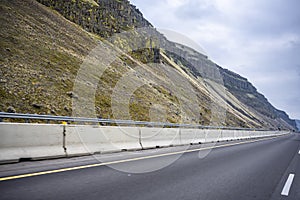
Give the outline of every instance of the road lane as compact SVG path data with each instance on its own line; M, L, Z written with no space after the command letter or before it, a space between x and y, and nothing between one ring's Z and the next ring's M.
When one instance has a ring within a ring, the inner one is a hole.
M281 191L285 184L281 182L292 164L295 175L288 199L300 199L294 186L299 184L299 179L297 175L300 171L298 166L299 160L295 159L295 155L298 155L300 140L298 135L292 135L268 140L213 149L206 157L200 160L198 150L183 154L180 158L170 165L164 168L151 173L137 174L127 173L115 170L112 168L123 166L120 168L133 168L137 166L141 168L151 165L159 164L172 155L168 156L158 157L107 166L103 166L26 178L0 182L0 189L1 199L153 199L157 198L164 199L262 199L281 198ZM147 154L147 151L140 154Z

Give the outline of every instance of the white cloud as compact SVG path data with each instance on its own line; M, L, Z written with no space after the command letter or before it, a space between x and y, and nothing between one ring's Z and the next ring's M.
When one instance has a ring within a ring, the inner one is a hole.
M166 2L168 6L168 8L176 8L181 6L189 2L187 1L189 0L166 0Z

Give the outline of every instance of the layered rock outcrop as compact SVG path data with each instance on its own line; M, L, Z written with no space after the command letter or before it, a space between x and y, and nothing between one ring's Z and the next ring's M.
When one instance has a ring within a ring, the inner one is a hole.
M132 5L126 0L101 0L97 1L91 0L37 0L41 3L56 10L66 18L75 23L79 25L84 29L90 32L95 33L103 37L108 37L115 33L120 33L121 31L125 31L129 29L142 27L149 26L153 26L146 20L145 20L142 14L136 7Z

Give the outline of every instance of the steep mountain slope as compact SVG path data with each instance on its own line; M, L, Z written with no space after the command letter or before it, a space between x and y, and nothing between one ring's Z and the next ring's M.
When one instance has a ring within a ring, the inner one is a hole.
M234 73L217 66L205 56L188 47L170 42L162 35L156 31L148 21L144 19L140 12L126 0L78 0L70 1L48 0L39 0L44 6L34 0L14 1L5 0L0 3L1 14L0 21L1 25L0 84L1 97L0 110L32 113L64 115L74 115L74 109L79 101L80 112L75 112L81 116L87 116L95 110L97 117L155 121L164 121L184 123L192 123L247 127L284 128L292 130L295 126L285 113L278 111L244 78ZM85 75L85 80L80 80L80 73L86 63L92 64L92 74ZM88 93L91 88L97 88L91 93L96 99L90 99ZM93 64L95 48L98 58Z
M102 40L99 36L88 33L75 24L71 23L56 12L32 0L18 1L8 1L1 1L1 53L0 57L1 63L0 73L1 79L1 95L0 110L5 111L28 113L50 114L61 115L72 115L72 100L77 99L79 95L74 93L73 88L77 73L85 57L97 46L103 52L103 56L113 54L116 50L110 45L100 40ZM150 67L134 59L128 55L123 55L116 58L104 72L99 80L99 86L97 90L95 99L97 116L105 118L118 118L140 120L150 120L149 108L152 107L152 115L163 108L165 111L164 118L171 122L181 122L185 114L181 113L179 108L178 101L168 89L159 85L155 85L155 81L145 80L141 88L137 88L132 95L129 106L130 108L130 116L126 116L114 115L112 109L112 92L120 78L128 72L134 72L134 68L139 64L149 71L148 76L152 75L155 79L166 79L159 76L167 69L162 64L158 64L156 69L149 69ZM204 114L201 119L201 123L206 124L210 123L209 115ZM209 105L203 101L202 107L209 107ZM160 115L153 115L152 120L161 120L154 117ZM179 78L184 84L184 79ZM87 106L86 110L92 109ZM209 112L207 108L204 112ZM90 1L81 1L85 3Z
M231 94L250 109L255 114L257 119L263 119L259 122L265 125L272 124L279 128L283 128L285 123L287 126L291 126L295 128L295 121L290 119L288 115L283 111L281 111L272 106L264 96L258 92L256 88L245 78L233 72L223 68L211 62L212 68L217 68L220 74L222 81L222 83ZM209 79L213 78L208 76L205 70L201 69L203 65L204 60L208 60L205 56L192 49L188 47L184 47L183 45L177 44L177 48L178 47L185 49L184 58L190 61L184 64L192 71L195 77L200 70L201 72L200 76L203 76ZM227 101L227 103L232 104L231 101ZM236 107L235 104L231 106ZM241 110L237 107L236 109ZM180 55L181 53L177 53Z
M34 1L11 1L1 1L0 5L1 13L0 17L1 25L0 31L1 39L0 57L1 65L0 72L1 82L0 92L1 90L1 111L7 111L7 106L12 106L17 112L26 113L35 113L70 114L71 102L67 92L72 91L75 75L84 56L88 54L89 50L95 46L97 41L96 37L84 31L79 27L67 21L63 17L47 8Z

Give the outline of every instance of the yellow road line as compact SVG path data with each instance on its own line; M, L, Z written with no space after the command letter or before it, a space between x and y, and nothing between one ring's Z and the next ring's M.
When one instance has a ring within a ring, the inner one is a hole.
M174 152L166 153L155 155L140 157L127 159L121 160L113 161L102 163L93 164L85 165L74 167L64 168L53 170L44 171L26 174L4 177L0 178L0 181L4 181L29 177L38 176L43 175L56 173L70 171L95 167L107 165L123 163L127 162L136 161L153 158L175 155L180 154L206 150L232 146L249 143L252 143L260 141L268 140L276 138L281 136L273 136L275 137L260 139L249 141L221 145L210 147L186 150Z

